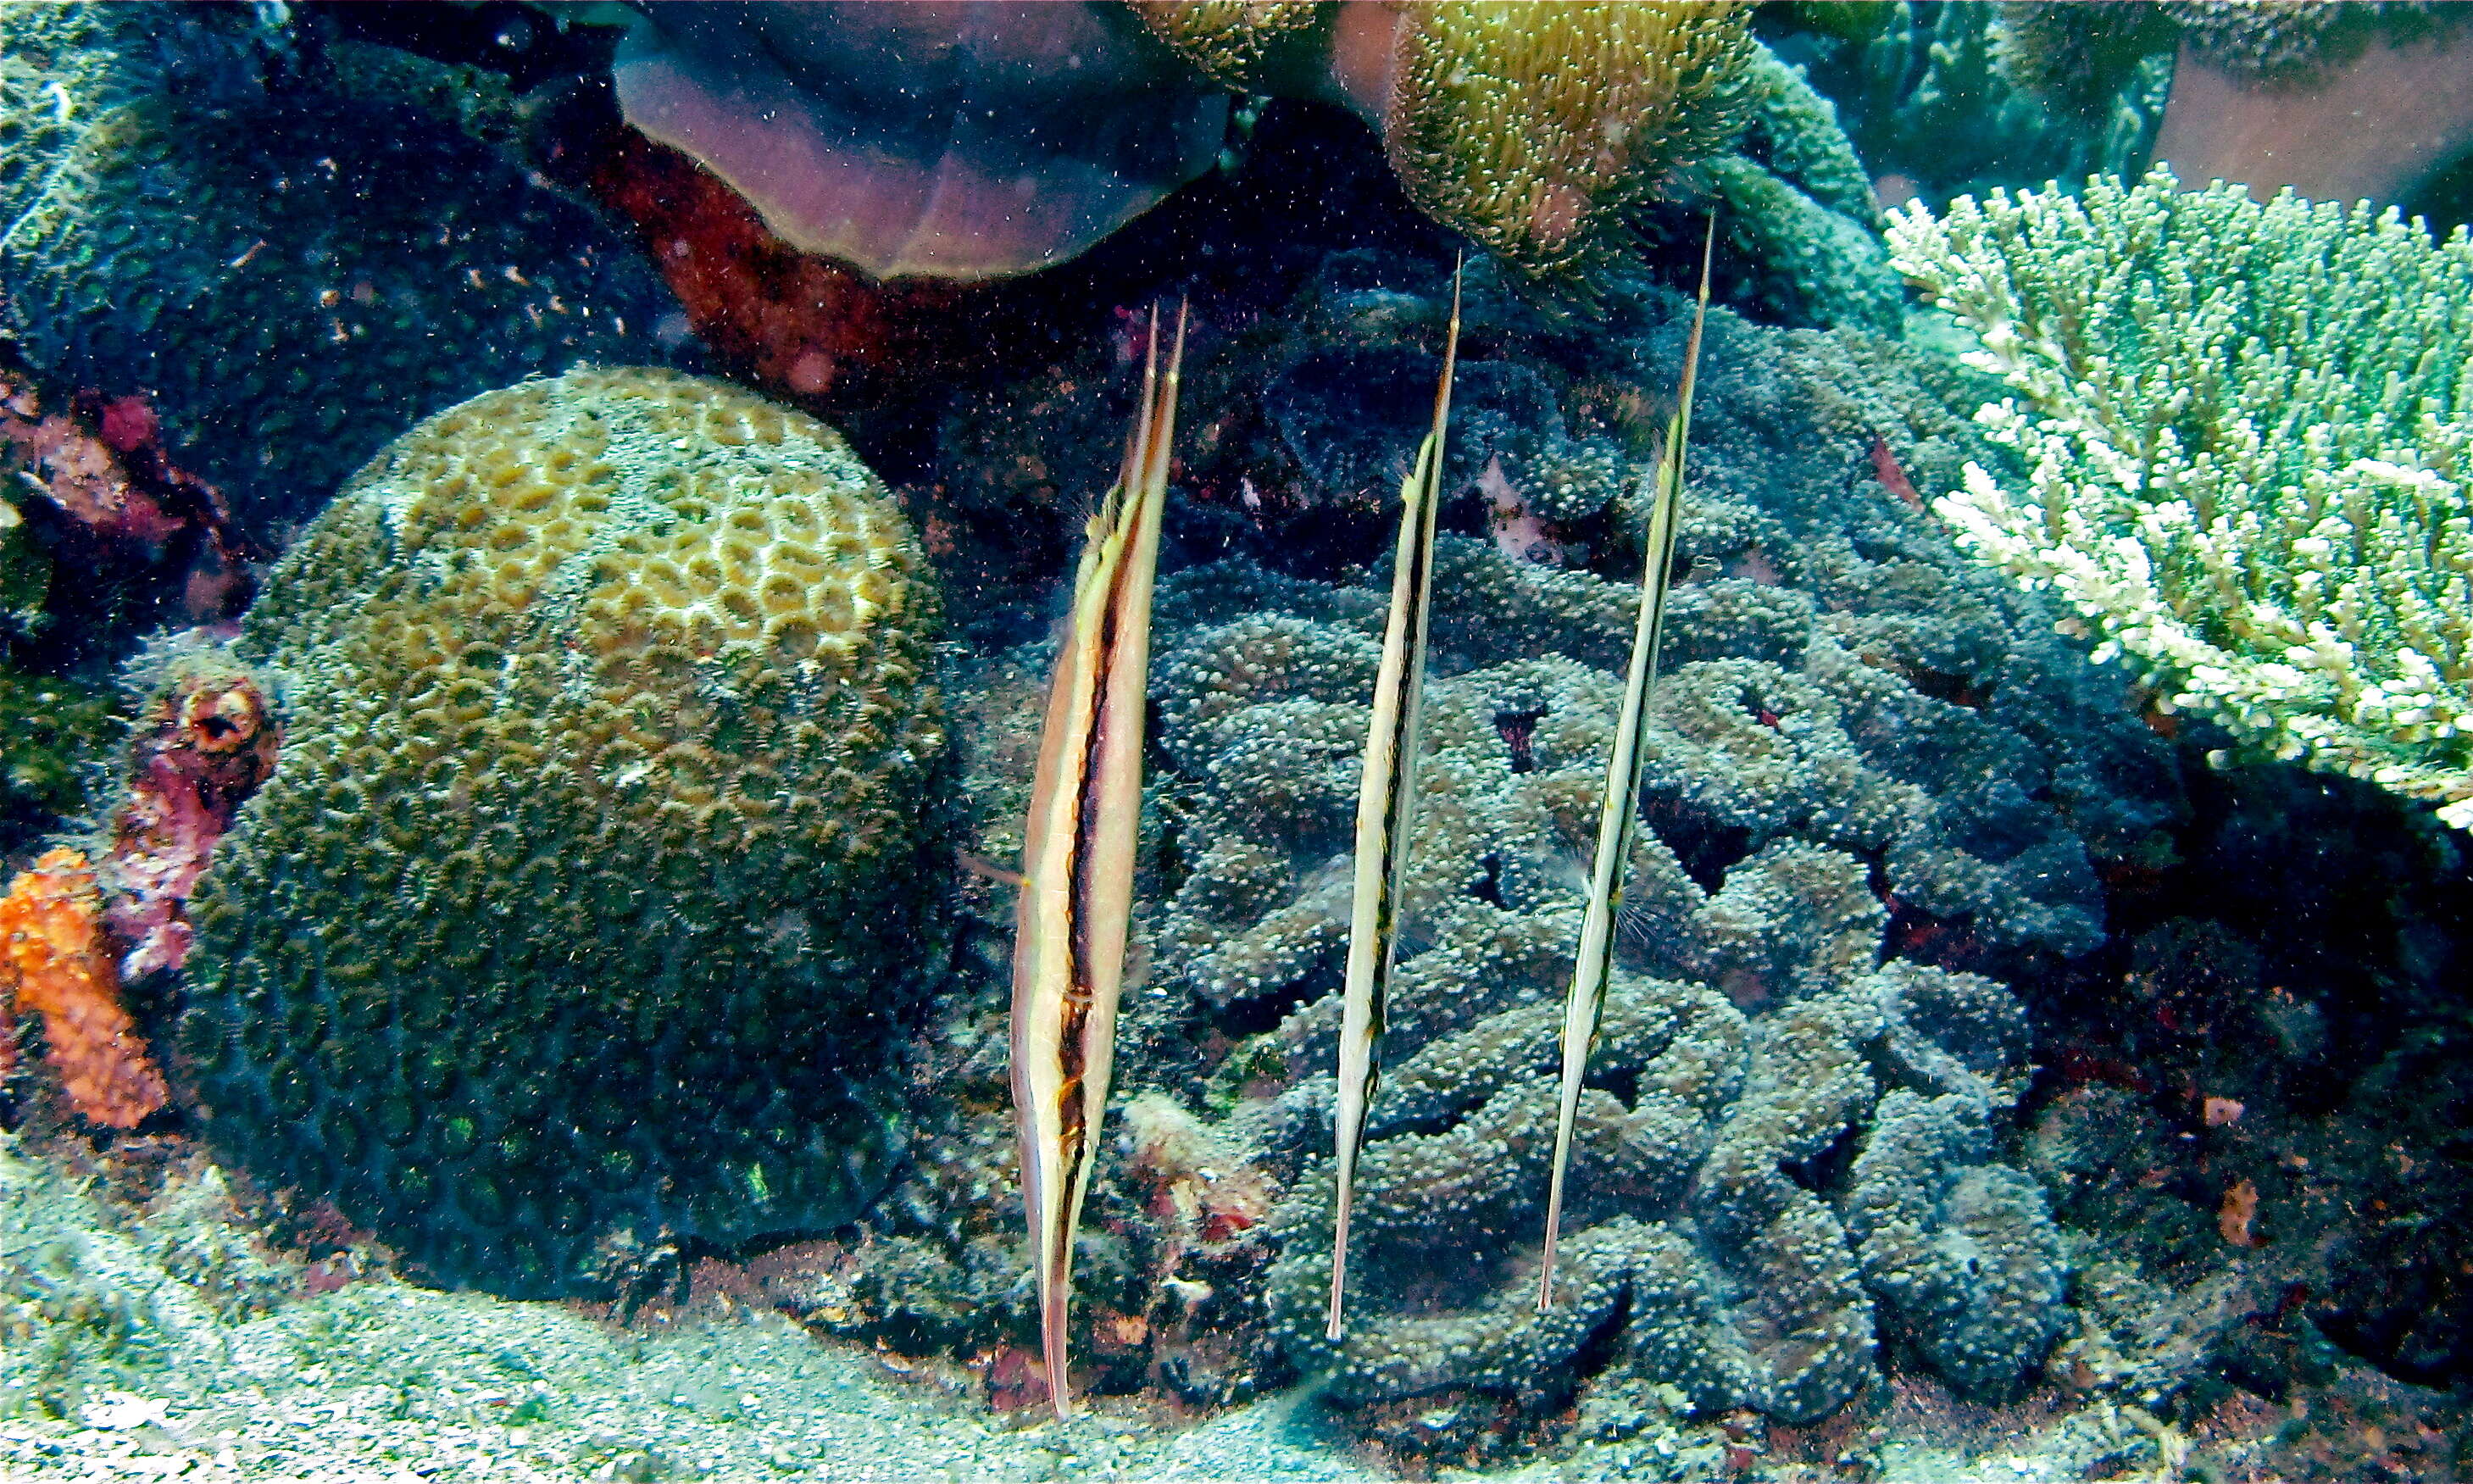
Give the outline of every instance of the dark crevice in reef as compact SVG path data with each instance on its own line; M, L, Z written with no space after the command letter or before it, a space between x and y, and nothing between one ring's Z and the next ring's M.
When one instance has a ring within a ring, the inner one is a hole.
M2201 757L2225 740L2203 725L2183 730L2190 814L2165 865L2104 864L2110 934L2099 951L2016 981L2036 1008L2040 1074L2029 1099L2030 1138L2069 1152L2097 1145L2072 1117L2096 1107L2117 1132L2116 1173L2055 1188L2058 1212L2082 1231L2133 1231L2146 1266L2181 1287L2225 1274L2233 1319L2208 1353L2215 1381L2281 1400L2336 1383L2345 1354L2413 1385L2453 1389L2473 1380L2473 1020L2461 990L2473 959L2473 876L2464 837L2366 784L2268 762L2214 770Z
M1722 823L1695 809L1676 793L1645 790L1640 797L1640 820L1673 852L1685 873L1705 892L1714 895L1721 889L1727 873L1752 854L1755 845L1751 829Z

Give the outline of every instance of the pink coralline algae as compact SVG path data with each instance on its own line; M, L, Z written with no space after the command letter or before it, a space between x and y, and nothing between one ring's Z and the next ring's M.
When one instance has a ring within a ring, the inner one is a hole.
M58 562L100 570L134 566L170 567L183 586L177 607L193 621L211 622L234 615L250 596L245 562L257 553L234 525L216 490L171 465L162 449L158 419L146 398L131 395L108 401L87 395L66 399L47 395L21 372L0 366L0 467L31 489L52 533Z
M182 966L192 939L183 907L218 839L228 829L241 803L273 773L281 733L258 682L246 668L210 646L177 655L133 730L129 758L127 795L112 817L109 862L113 889L105 922L128 949L119 968L125 979Z

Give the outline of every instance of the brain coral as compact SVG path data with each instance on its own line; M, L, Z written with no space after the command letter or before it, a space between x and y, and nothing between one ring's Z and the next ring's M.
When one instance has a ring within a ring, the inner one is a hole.
M2103 933L2091 854L2134 854L2171 804L2158 747L2051 633L2052 617L1974 573L1905 495L1903 467L1941 470L1981 444L1911 359L1860 335L1762 330L1723 314L1712 322L1666 662L1649 734L1619 979L1582 1108L1568 1300L1548 1316L1532 1310L1560 1015L1635 591L1581 564L1621 545L1639 466L1615 426L1601 437L1628 464L1606 513L1548 497L1516 458L1497 462L1556 543L1445 537L1438 547L1423 795L1362 1185L1350 1336L1321 1337L1329 1258L1331 1067L1348 893L1347 849L1381 611L1371 594L1221 562L1163 580L1158 664L1164 866L1152 932L1158 988L1131 1032L1161 1047L1229 1036L1193 1072L1250 1084L1232 1115L1282 1186L1264 1298L1278 1345L1379 1433L1443 1449L1472 1417L1551 1417L1573 1398L1671 1384L1702 1408L1751 1407L1788 1422L1823 1416L1869 1384L1885 1342L1967 1392L2000 1396L2032 1369L2067 1319L2060 1241L2039 1186L2001 1160L2029 1045L2023 1008L2000 979L2097 946ZM1482 292L1471 299L1472 371L1505 361L1544 382L1537 411L1486 404L1539 436L1575 385L1669 386L1681 330L1666 299L1617 294L1590 343L1577 345ZM1400 312L1315 343L1329 407L1351 406L1353 364L1381 370L1423 321ZM1460 1420L1429 1438L1392 1402Z
M938 609L914 539L881 487L830 429L728 386L660 371L582 371L485 395L426 421L363 468L273 573L235 647L280 683L288 728L280 766L220 846L194 902L193 986L180 1029L218 1144L269 1183L325 1196L443 1279L523 1294L588 1291L596 1259L664 1236L722 1243L844 1222L879 1188L905 1144L891 1043L905 1031L931 975L942 913L925 868L940 845L941 710L926 670Z
M1585 1342L1622 1314L1628 1365L1715 1409L1749 1405L1792 1422L1831 1411L1869 1376L1877 1317L1869 1262L1894 1274L1927 1354L1959 1384L1997 1393L2038 1356L2059 1325L2057 1237L2032 1183L1991 1161L1986 1092L1970 1140L1865 1139L1880 1082L1929 1089L1980 1063L1972 1089L2017 1070L2025 1037L1985 1033L1983 996L2024 1020L1997 982L1899 959L1874 970L1891 917L1862 844L1928 803L1883 774L1842 727L1848 680L1876 672L1826 658L1820 682L1765 659L1697 659L1673 677L1647 778L1656 824L1632 864L1630 963L1601 1032L1574 1172L1573 1291L1552 1315L1530 1312L1550 1130L1558 1005L1577 939L1581 856L1621 691L1616 676L1559 655L1494 664L1432 683L1427 697L1429 746L1407 905L1414 948L1394 979L1386 1036L1392 1049L1360 1177L1358 1324L1343 1345L1320 1338L1333 1202L1325 1146L1335 1005L1327 993L1345 945L1346 843L1374 645L1351 625L1252 614L1194 632L1168 660L1164 737L1190 792L1191 868L1164 915L1164 957L1202 1001L1243 1011L1308 998L1271 1037L1301 1082L1281 1099L1271 1141L1306 1170L1274 1219L1285 1251L1268 1277L1272 1322L1293 1358L1336 1372L1335 1398L1362 1403L1464 1389L1550 1400ZM2084 938L2079 922L2018 908L1987 862L1947 869L1944 910L1980 912L1985 930ZM1994 1260L2047 1279L2000 1287L1913 1269L1937 1253L1927 1238L1972 1218ZM1856 1248L1827 1194L1793 1177L1843 1139L1861 1142L1866 1247ZM1506 586L1501 558L1458 542L1461 597ZM1920 1211L1889 1207L1885 1167L1919 1162Z
M149 396L180 465L218 485L242 521L261 531L308 516L344 476L420 417L492 387L587 360L645 362L667 358L655 332L675 305L635 249L585 207L550 190L470 119L426 106L424 87L462 96L474 85L460 74L378 49L315 45L315 33L262 33L247 10L10 4L0 8L0 277L8 325L30 363L61 383Z

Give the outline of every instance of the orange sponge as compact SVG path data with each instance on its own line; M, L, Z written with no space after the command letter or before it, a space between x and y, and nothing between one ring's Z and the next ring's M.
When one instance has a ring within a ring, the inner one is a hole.
M92 871L83 853L56 848L15 877L0 906L0 959L15 980L15 1008L42 1015L49 1058L74 1106L91 1122L124 1129L132 1127L166 1102L166 1086L121 1002L113 951L101 927L102 898Z

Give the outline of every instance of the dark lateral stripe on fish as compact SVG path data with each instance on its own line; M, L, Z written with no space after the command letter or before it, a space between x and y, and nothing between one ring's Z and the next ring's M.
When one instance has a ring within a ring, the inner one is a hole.
M1013 1082L1026 1221L1037 1269L1044 1352L1053 1404L1060 1417L1069 1413L1068 1331L1073 1243L1097 1150L1097 1127L1109 1089L1116 1014L1129 932L1134 851L1139 823L1151 596L1185 329L1182 311L1164 379L1161 375L1156 312L1140 401L1120 476L1089 521L1069 616L1055 662L1025 836L1023 885L1018 915L1012 1024Z

